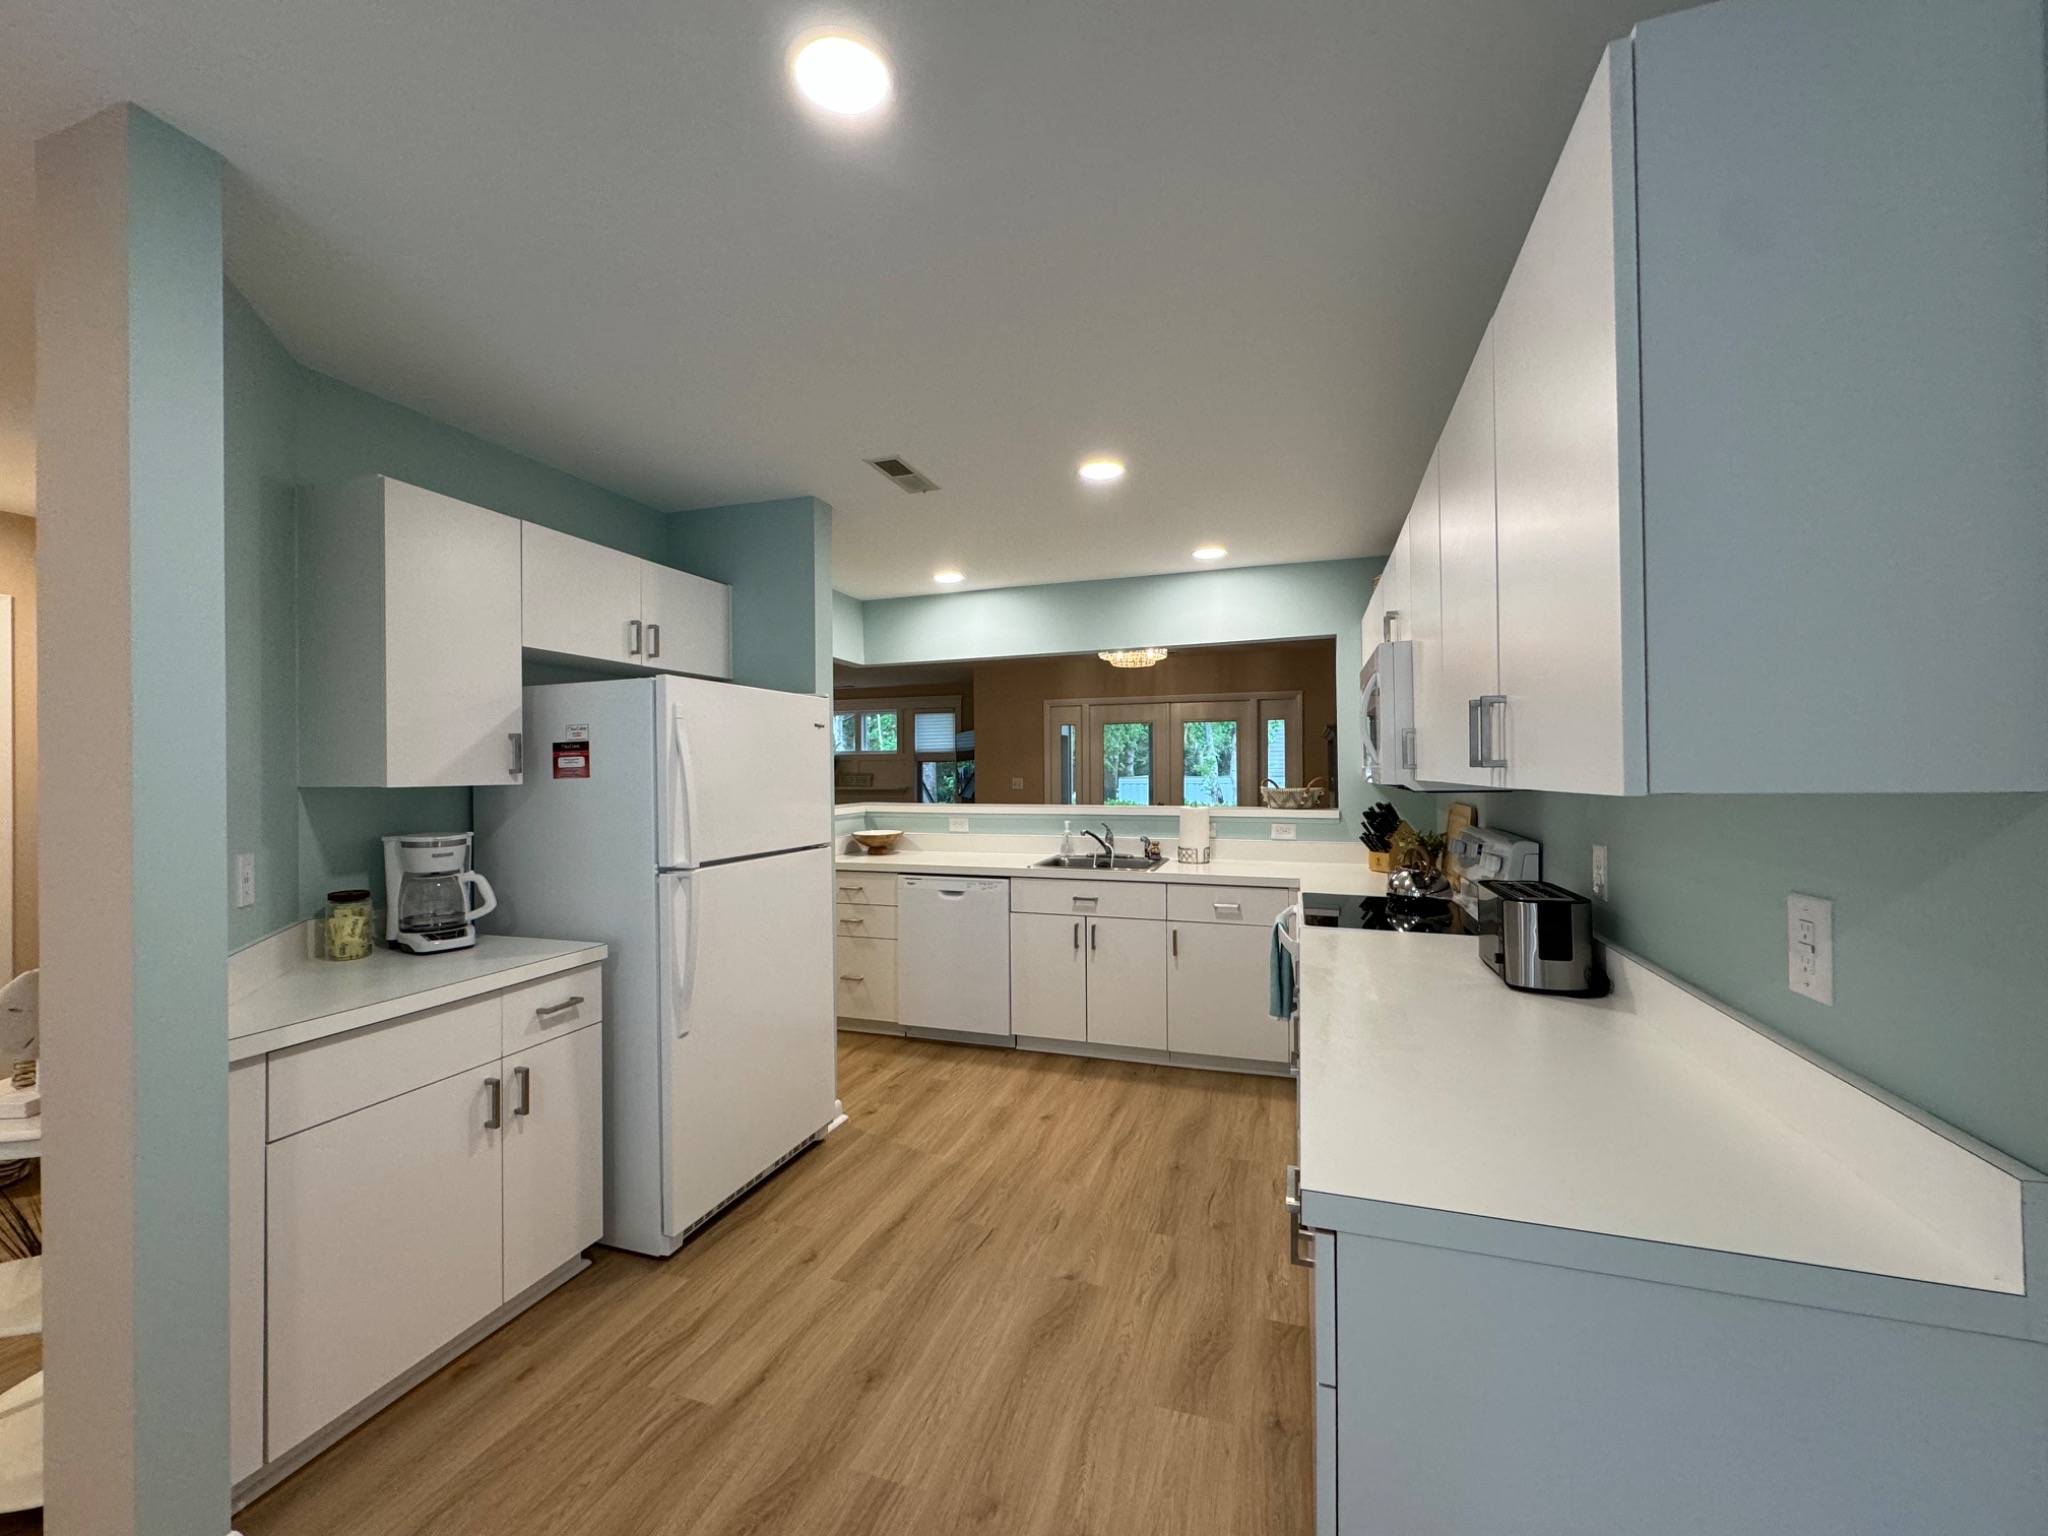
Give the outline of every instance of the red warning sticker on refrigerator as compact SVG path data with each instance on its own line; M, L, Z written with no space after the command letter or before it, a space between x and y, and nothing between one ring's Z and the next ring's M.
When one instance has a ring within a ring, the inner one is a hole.
M552 744L553 766L553 777L557 779L586 779L590 777L590 745L587 740L558 741Z

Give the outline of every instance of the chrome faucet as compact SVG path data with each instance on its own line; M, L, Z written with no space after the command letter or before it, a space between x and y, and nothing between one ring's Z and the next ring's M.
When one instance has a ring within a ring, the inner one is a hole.
M1083 828L1083 835L1096 842L1102 848L1105 859L1113 866L1115 856L1113 827L1106 821L1103 825L1105 835L1099 835L1093 831Z

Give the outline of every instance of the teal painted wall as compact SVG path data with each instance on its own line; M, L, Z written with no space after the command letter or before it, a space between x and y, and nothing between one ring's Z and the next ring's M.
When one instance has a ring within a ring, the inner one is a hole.
M865 659L864 628L864 606L860 601L835 590L832 594L832 654L835 659L861 665Z
M1339 802L1348 836L1356 836L1362 806L1370 801L1360 768L1361 744L1355 703L1361 659L1361 623L1382 558L1245 568L868 601L859 605L864 661L870 665L1058 654L1150 645L1187 646L1326 636L1335 637L1339 736ZM1309 762L1319 761L1320 743L1311 743Z
M1596 841L1609 848L1611 897L1595 914L1605 935L1712 995L2036 1168L2048 1168L2048 906L2036 872L2048 865L2048 796L1664 796L1635 799L1508 793L1457 797L1397 795L1405 815L1441 826L1441 805L1454 797L1479 804L1483 820L1542 839L1547 877L1590 893L1590 848ZM1835 1003L1831 1008L1794 994L1787 987L1785 897L1795 891L1834 901Z
M222 909L190 899L194 872L221 868L226 836L224 361L220 160L213 152L139 109L127 108L129 467L131 499L128 549L132 875L128 891L133 951L133 1338L136 1529L167 1532L221 1530L228 1514L226 987Z
M245 299L229 288L225 305L226 511L229 850L257 854L258 901L244 910L228 907L228 944L235 948L317 912L328 889L365 884L381 894L381 836L397 831L466 829L472 825L469 790L299 789L296 760L296 508L309 489L375 471L648 558L668 561L668 524L662 513L310 370L288 355ZM816 551L805 548L805 571L810 571Z
M672 564L729 584L733 590L733 650L735 681L755 686L829 695L833 652L834 594L831 588L831 509L813 497L676 512L669 517L666 559Z

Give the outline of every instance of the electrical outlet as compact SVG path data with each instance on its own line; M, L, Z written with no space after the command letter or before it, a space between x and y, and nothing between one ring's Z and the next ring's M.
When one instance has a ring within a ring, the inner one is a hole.
M1025 786L1025 780L1021 777L1013 776L1010 781L1010 786L1012 790L1022 790Z
M1275 822L1270 824L1270 839L1275 840L1295 840L1297 836L1297 824L1287 822Z
M1826 1005L1833 1005L1832 902L1828 899L1792 893L1787 900L1788 980L1791 991Z
M966 833L969 829L969 818L965 816L948 816L948 832L953 833Z
M234 905L238 908L247 908L253 906L256 900L256 880L255 857L252 853L237 853L234 858Z
M1591 884L1593 897L1604 900L1608 895L1609 880L1608 849L1606 845L1594 844L1591 851Z

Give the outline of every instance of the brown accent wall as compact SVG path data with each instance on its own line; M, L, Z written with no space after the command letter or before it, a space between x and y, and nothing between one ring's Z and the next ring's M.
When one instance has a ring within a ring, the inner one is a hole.
M1324 773L1324 730L1336 721L1335 643L1330 639L1243 646L1209 647L1172 652L1163 662L1149 669L1117 669L1089 654L976 663L973 684L978 803L1046 803L1044 780L1044 705L1054 699L1301 692L1305 778Z

